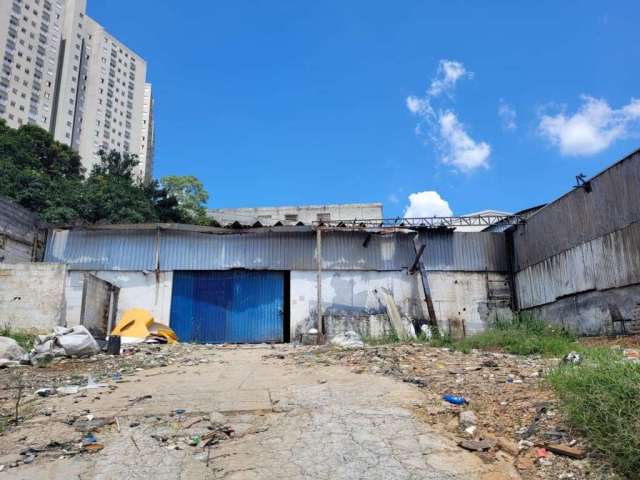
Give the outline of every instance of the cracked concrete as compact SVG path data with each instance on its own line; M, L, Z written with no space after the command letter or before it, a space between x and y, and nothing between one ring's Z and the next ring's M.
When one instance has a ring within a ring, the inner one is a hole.
M69 401L71 397L43 399L56 413L51 418L31 421L30 428L50 428L65 415L86 410L97 416L115 415L120 418L121 429L109 428L96 435L105 448L99 453L52 460L38 457L34 463L3 471L4 478L92 479L151 478L155 480L192 478L240 480L247 479L409 479L478 480L519 478L506 465L485 465L480 458L457 447L448 435L420 422L413 414L413 408L424 401L424 394L414 386L386 377L355 373L344 367L316 365L301 367L288 358L283 360L270 355L274 348L215 349L210 363L163 370L141 371L131 382L121 384L111 393L103 392ZM166 415L178 408L185 408L190 418L213 411L223 411L240 435L214 446L208 451L195 447L168 448L150 436L162 430L180 431L189 422ZM129 400L150 393L152 399L129 406ZM128 422L134 418L144 419L141 426L131 429ZM286 353L292 347L282 346L275 350Z

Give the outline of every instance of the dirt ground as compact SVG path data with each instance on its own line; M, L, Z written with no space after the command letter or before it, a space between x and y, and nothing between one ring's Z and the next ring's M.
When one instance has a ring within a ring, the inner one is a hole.
M334 479L479 479L483 480L598 478L589 459L575 460L540 449L544 443L560 443L580 449L585 447L561 423L551 396L540 383L548 363L538 358L520 358L492 353L463 354L419 345L384 346L353 350L338 350L325 347L249 346L142 345L119 357L100 355L87 359L67 359L45 368L24 367L0 370L0 413L8 423L0 437L0 479L114 479L119 478ZM443 393L463 394L470 404L460 407L442 401ZM486 451L469 451L458 445L465 440L485 440ZM460 423L460 411L474 411L472 425ZM23 385L17 426L13 421L19 385ZM35 393L42 388L53 389L48 392Z

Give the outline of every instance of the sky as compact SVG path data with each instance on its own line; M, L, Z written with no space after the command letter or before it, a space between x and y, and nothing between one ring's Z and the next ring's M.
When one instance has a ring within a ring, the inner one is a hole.
M211 208L368 202L383 202L385 217L463 214L488 209L513 212L553 200L572 188L579 172L591 177L640 146L640 52L637 33L640 2L629 0L609 2L583 0L485 1L274 0L262 1L235 0L88 0L88 13L148 62L148 79L153 85L155 99L156 145L154 175L196 175L209 191Z

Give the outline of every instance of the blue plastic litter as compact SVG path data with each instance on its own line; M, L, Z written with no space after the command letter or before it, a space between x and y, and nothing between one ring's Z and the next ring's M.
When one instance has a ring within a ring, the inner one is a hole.
M457 405L462 405L466 403L467 403L467 401L464 397L460 396L451 395L447 394L442 397L443 399L444 400L452 404Z
M184 409L176 409L175 412L177 414L183 414L187 411Z
M93 434L89 433L83 438L82 445L85 446L97 443L97 439Z

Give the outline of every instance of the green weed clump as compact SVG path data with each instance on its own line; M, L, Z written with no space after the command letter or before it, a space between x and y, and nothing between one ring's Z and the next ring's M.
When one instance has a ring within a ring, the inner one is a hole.
M619 350L605 349L591 349L583 352L583 362L578 365L562 364L550 372L547 378L554 390L568 422L588 439L592 448L607 460L619 474L627 478L640 479L640 364L623 360Z
M486 331L473 335L454 343L454 347L464 351L472 349L489 350L497 350L518 355L527 355L538 354L546 356L561 356L573 350L579 349L575 336L561 328L547 323L537 318L527 315L520 315L507 319L497 319Z
M28 351L32 348L35 340L35 336L18 330L13 329L9 326L5 325L6 326L0 326L0 336L8 337L13 339L24 349Z

